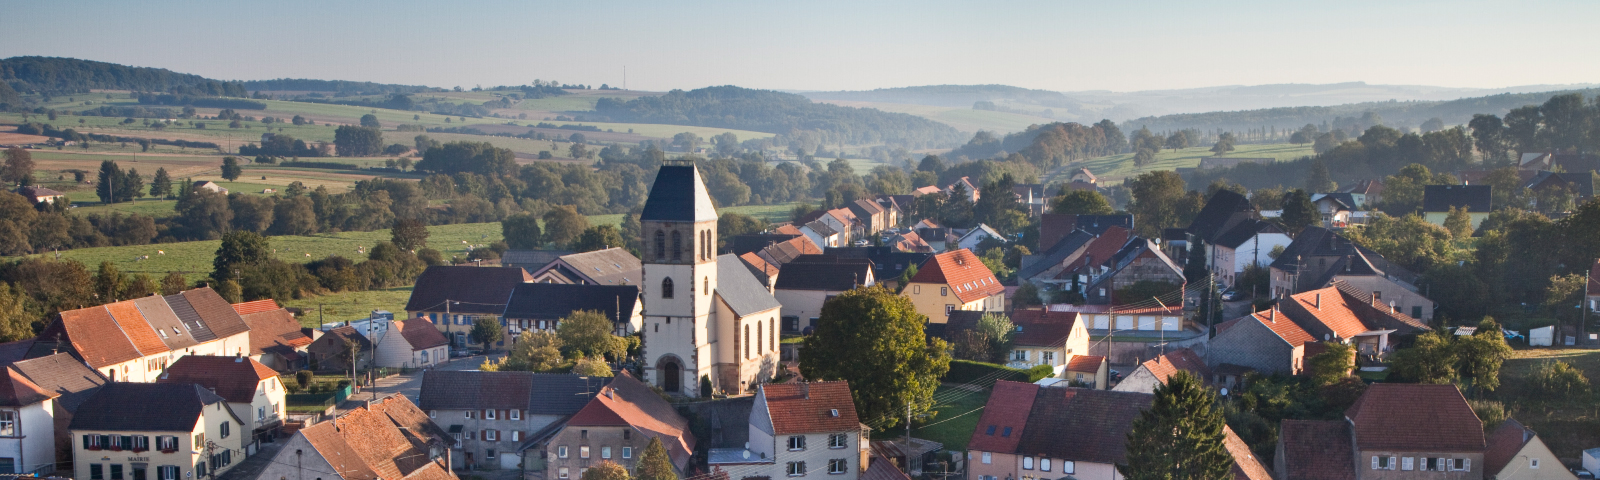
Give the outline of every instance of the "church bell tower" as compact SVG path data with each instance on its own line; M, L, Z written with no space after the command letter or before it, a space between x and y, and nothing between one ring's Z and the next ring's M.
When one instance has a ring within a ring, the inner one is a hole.
M668 160L659 170L640 218L643 272L640 287L643 298L645 378L647 382L675 395L698 396L701 376L712 376L711 340L716 331L711 313L717 283L716 210L693 161Z

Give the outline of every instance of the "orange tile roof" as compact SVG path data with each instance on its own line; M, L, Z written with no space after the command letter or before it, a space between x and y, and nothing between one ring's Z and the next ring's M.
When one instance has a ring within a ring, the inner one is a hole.
M756 253L752 251L739 256L740 259L745 262L747 266L756 271L762 272L766 276L770 276L778 273L778 268L772 265Z
M799 230L799 228L792 224L786 224L788 225L783 225L776 228L775 232L780 234L795 235L804 235L802 231Z
M104 305L123 332L133 343L143 356L154 355L170 351L159 335L142 315L132 300Z
M1142 363L1142 367L1150 371L1162 384L1166 384L1169 377L1179 371L1187 371L1193 374L1203 382L1208 382L1210 375L1209 369L1196 353L1186 347L1160 355Z
M1515 419L1507 419L1488 436L1484 462L1487 468L1486 472L1491 475L1499 473L1515 458L1517 453L1536 435Z
M761 387L776 434L792 434L848 431L858 428L860 422L857 415L848 383L844 381L802 383L766 384Z
M1248 445L1229 427L1224 425L1225 447L1234 460L1232 471L1235 480L1273 480L1271 472L1254 454Z
M261 300L232 304L233 309L240 315L244 315L275 310L280 308L274 299L263 299Z
M20 407L59 397L60 393L50 392L45 390L14 368L9 366L0 369L0 406L13 407Z
M171 383L196 384L206 387L230 402L239 403L247 403L252 401L260 382L277 376L277 372L266 366L247 357L205 356L187 355L172 363L157 380L157 383Z
M1005 288L979 258L967 249L960 249L936 255L923 265L922 269L911 279L911 283L926 283L948 285L956 296L965 304L1003 293Z
M1308 343L1316 342L1315 338L1298 325L1292 321L1280 311L1269 310L1253 313L1252 317L1268 328L1292 346L1298 346Z
M1075 372L1098 372L1099 368L1105 361L1107 357L1095 355L1079 355L1073 357L1068 363L1065 370Z
M1350 338L1369 330L1349 305L1345 304L1345 298L1336 287L1326 287L1321 289L1304 292L1290 297L1313 316L1316 321L1326 326L1341 338Z
M282 347L295 350L308 346L314 341L302 331L302 327L286 309L281 308L273 310L241 315L250 330L249 335L251 347L251 355L261 355L267 348Z
M75 349L91 367L100 368L140 358L140 352L121 330L109 312L103 307L90 307L81 309L60 312L61 318L53 327L59 328Z
M581 409L568 420L568 426L629 426L661 439L675 465L681 468L687 464L694 449L696 439L688 429L688 422L664 398L625 372L616 377Z
M337 427L336 421L318 423L299 431L316 452L321 455L342 479L349 480L372 480L380 478L379 473L366 463L361 456L345 438Z
M1083 254L1071 263L1062 271L1062 275L1069 275L1076 274L1081 268L1102 265L1109 261L1128 241L1131 236L1131 230L1118 226L1108 227L1104 233L1090 241Z
M996 382L982 414L969 440L968 449L985 452L1014 453L1025 429L1029 426L1027 421L1040 386L1031 383L1006 381L1002 380Z

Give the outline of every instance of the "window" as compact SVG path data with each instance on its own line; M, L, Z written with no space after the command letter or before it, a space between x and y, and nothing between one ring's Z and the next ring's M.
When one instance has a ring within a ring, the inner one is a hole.
M521 439L520 431L512 431L510 436L510 440L513 441L520 441Z
M983 452L982 457L982 464L992 464L991 452Z
M157 480L177 480L180 474L179 469L177 466L166 465L157 467Z
M680 232L674 231L671 235L672 242L671 259L675 261L681 260L682 246L682 238Z
M1395 464L1396 458L1387 456L1373 456L1371 460L1371 468L1374 470L1394 470L1396 466Z
M805 436L790 436L787 442L788 450L795 451L804 450L806 447Z
M1405 471L1409 471L1414 470L1415 466L1414 457L1401 457L1401 470Z
M92 480L104 480L103 465L99 464L89 464L90 478Z
M831 434L829 437L829 443L828 447L831 449L848 448L848 440L846 434Z
M623 433L623 440L627 440L631 439L631 430L624 430Z
M1055 352L1050 351L1042 352L1042 362L1049 364L1053 364L1055 355L1054 354Z
M661 291L661 298L666 299L674 298L674 284L670 278L666 278L662 280Z
M986 430L985 434L991 436L995 434L997 426L993 425L989 425L986 429Z
M15 425L16 421L16 412L11 410L0 411L0 436L14 436L16 433Z
M428 413L429 418L432 419L436 419L437 417L437 411L435 410L430 410Z
M1034 467L1034 461L1033 457L1024 457L1022 464L1022 468L1026 470L1032 470Z
M265 407L258 407L257 415L256 417L258 421L265 418L266 416L265 411Z
M147 480L146 468L137 464L132 466L131 470L131 474L132 480Z
M565 479L569 478L569 467L560 467L559 470L558 478Z
M1422 306L1413 306L1411 312L1411 316L1417 319L1421 319L1422 315Z
M83 444L83 448L87 450L100 450L103 446L100 435L82 435Z
M661 231L658 230L655 234L655 256L657 260L662 260L666 258L665 247L665 234ZM565 476L563 473L563 479Z
M769 341L768 345L772 346L775 350L778 349L776 318L769 318L768 329L768 337Z
M952 304L946 304L945 307L945 315L949 317L950 313L954 310L954 305Z
M764 325L758 320L755 322L756 326L756 350L758 354L764 351L762 343L763 343ZM747 334L748 332L748 325L747 328Z
M472 440L476 440L478 437L478 432L471 431L467 431L467 439Z
M1028 352L1025 350L1013 350L1012 361L1028 361Z
M109 464L110 478L112 480L124 480L124 465L120 464Z
M205 444L205 440L204 433L202 432L194 435L193 441L192 445L197 448L197 449Z
M1462 458L1451 459L1451 471L1470 471L1470 459Z
M744 328L744 358L751 358L750 337L751 333L750 330L750 326L746 325Z
M579 457L585 459L590 458L590 446L580 446Z
M489 430L484 430L483 435L483 439L486 441L498 441L498 431L491 429Z
M632 447L622 447L621 452L621 458L626 459L632 458Z
M829 459L828 473L836 475L846 473L847 467L847 459Z
M943 296L948 296L948 287L941 287L940 290L940 295Z
M484 419L489 420L493 420L497 419L496 414L496 410L492 409L484 410Z
M805 462L801 461L802 462L787 462L786 469L787 475L792 477L805 475L806 471L806 467Z
M568 458L568 446L558 446L557 449L557 454L558 458Z
M607 446L603 446L601 449L601 459L610 459L612 454L611 447Z
M1007 437L1007 439L1012 432L1012 426L1008 426L1003 429L1001 436L1003 437Z
M128 449L137 452L141 452L149 450L149 437L142 435L136 435L138 436L126 437L129 441Z
M1061 471L1066 474L1075 474L1075 462L1071 461L1063 461Z
M220 438L228 438L230 434L230 422L225 421L220 424Z
M702 291L703 295L710 295L709 282L709 276L703 278L703 286Z
M496 450L494 449L487 449L486 452L486 459L492 460L496 458Z
M1041 458L1039 462L1040 466L1040 470L1047 472L1051 470L1051 460L1047 458Z
M178 437L174 436L157 436L157 449L164 451L176 451L178 447Z
M469 410L465 412L465 417L469 419L471 419L475 418L475 411Z

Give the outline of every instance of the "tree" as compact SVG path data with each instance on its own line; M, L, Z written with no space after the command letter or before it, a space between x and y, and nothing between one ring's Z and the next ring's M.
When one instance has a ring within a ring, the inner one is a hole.
M257 233L248 231L235 231L224 234L220 247L216 252L213 264L214 270L212 274L212 279L218 281L236 278L235 270L245 266L257 265L271 258L271 251L267 238Z
M1431 331L1417 336L1412 347L1396 350L1391 356L1392 371L1398 378L1418 383L1433 384L1449 384L1456 376L1457 357L1447 334Z
M242 174L242 168L239 163L237 158L233 156L228 156L223 158L223 164L221 168L221 176L228 181L236 181Z
M1310 172L1307 175L1305 182L1305 188L1307 192L1314 193L1327 193L1334 192L1337 188L1337 183L1334 182L1330 173L1326 165L1320 157L1312 161Z
M177 271L169 271L162 279L160 283L161 295L174 295L188 288L187 282L183 274Z
M164 199L170 197L173 192L173 183L170 176L163 166L157 170L150 185L150 196Z
M579 310L560 320L557 327L557 334L570 357L580 353L585 357L599 357L608 355L619 361L626 352L626 346L624 340L612 334L615 328L613 321L598 311Z
M19 287L14 287L7 283L0 283L0 342L10 342L30 338L35 335L33 327L33 316L26 313L27 294Z
M1166 385L1157 385L1150 408L1135 419L1126 439L1126 465L1118 465L1117 469L1127 480L1228 480L1232 478L1233 458L1225 447L1224 421L1222 411L1215 406L1216 397L1188 372L1181 371L1167 378Z
M992 312L982 315L974 328L989 341L989 349L997 357L988 361L1003 360L1004 356L1009 355L1013 348L1016 331L1016 327L1009 318L999 313Z
M19 147L10 147L5 150L3 154L5 158L3 166L0 166L0 181L13 184L17 184L32 176L35 165L30 152Z
M1135 166L1140 167L1146 166L1154 162L1155 160L1156 151L1148 148L1139 148L1133 157Z
M1187 198L1185 191L1186 186L1183 180L1175 171L1167 170L1146 172L1124 182L1131 191L1133 200L1127 207L1128 212L1133 214L1138 221L1138 233L1143 236L1154 237L1163 228L1187 224L1203 205L1204 201L1196 192L1195 198Z
M1575 368L1569 363L1557 360L1539 362L1534 365L1528 378L1535 391L1546 397L1561 400L1565 400L1579 394L1587 393L1590 389L1590 383L1581 370Z
M589 152L587 146L582 143L572 143L569 147L569 157L576 159L581 159L586 158Z
M364 115L360 118L359 122L362 127L377 128L381 128L381 124L375 115L370 113Z
M1355 365L1355 350L1350 346L1340 342L1323 342L1324 352L1309 359L1307 366L1313 384L1317 386L1329 386L1342 381L1349 376Z
M1051 201L1051 214L1108 215L1115 213L1109 201L1097 191L1087 190L1068 190Z
M570 248L580 253L601 250L607 248L626 247L626 242L615 225L606 224L590 227L584 230L573 243Z
M1319 155L1331 150L1340 143L1335 138L1333 133L1323 133L1315 138L1313 145L1313 152Z
M118 167L116 163L106 159L101 165L96 187L96 193L102 203L115 203L122 194L119 190L123 188L125 173Z
M561 205L554 207L543 215L546 240L550 243L565 246L571 245L589 226L586 218L578 213L572 205Z
M502 233L504 240L511 249L535 249L544 242L538 218L528 213L520 213L509 216L502 221Z
M425 224L417 219L404 218L395 220L391 228L392 243L404 250L413 251L426 247L429 233Z
M339 156L348 157L356 157L376 155L381 152L384 146L381 131L376 128L351 126L339 126L335 132L335 145Z
M1465 239L1471 236L1472 232L1471 219L1465 207L1459 207L1451 206L1446 218L1443 223L1443 228L1451 233L1452 237L1459 239Z
M1305 190L1295 189L1284 194L1281 219L1290 232L1298 232L1303 228L1320 222L1321 215L1314 203L1313 204Z
M560 350L563 344L555 332L544 331L526 330L519 335L505 358L499 365L499 371L523 371L546 372L557 368L564 360Z
M1471 390L1495 391L1499 386L1499 374L1502 363L1512 355L1513 350L1505 341L1500 327L1492 317L1485 317L1479 324L1476 332L1472 335L1456 338L1454 347L1461 363L1458 370L1463 377L1471 379Z
M933 404L932 394L949 368L948 344L940 339L926 340L921 330L926 317L918 313L909 298L897 295L880 285L844 292L824 304L815 333L805 339L800 362L801 373L808 379L849 381L859 415L864 418L885 418L884 428L894 427L909 406L912 412L927 411ZM845 358L854 359L848 362L837 361Z
M585 470L579 480L629 480L629 474L625 468L615 463L608 460L603 460L598 464Z
M658 436L653 436L645 448L633 472L635 480L679 480L667 452Z
M502 327L499 322L493 318L481 317L474 321L473 327L469 333L469 338L475 343L483 344L486 351L491 348L491 344L502 340L503 334Z
M123 183L118 189L118 194L119 200L123 200L130 201L145 196L145 188L142 177L135 168L130 168L123 177Z
M1235 150L1234 144L1235 140L1234 135L1230 132L1225 132L1220 135L1217 141L1210 150L1216 155L1220 156L1232 151Z
M1013 305L1016 307L1024 307L1037 306L1042 304L1042 300L1039 295L1039 290L1033 283L1024 281L1021 286L1017 289L1013 297Z
M572 373L582 376L597 377L612 377L614 374L610 367L602 360L596 357L586 357L578 360L572 369Z

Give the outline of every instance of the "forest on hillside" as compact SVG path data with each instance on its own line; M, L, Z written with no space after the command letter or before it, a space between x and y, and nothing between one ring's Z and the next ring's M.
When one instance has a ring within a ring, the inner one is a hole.
M0 59L0 80L10 84L12 88L20 92L46 94L84 93L92 89L106 89L191 95L245 97L248 91L241 83L215 80L191 74L178 73L165 69L128 66L104 62L54 57L24 56Z
M1144 117L1126 121L1125 125L1146 127L1154 131L1171 131L1187 129L1239 131L1253 129L1269 129L1285 134L1306 124L1339 123L1341 118L1380 117L1381 123L1394 127L1416 127L1433 118L1439 118L1447 125L1464 125L1476 114L1483 113L1501 115L1515 108L1542 103L1554 96L1575 93L1592 96L1600 93L1600 89L1530 93L1510 93L1445 101L1372 102L1320 107L1290 107L1233 111L1224 111Z
M845 144L885 144L910 148L930 148L954 146L965 140L965 135L950 126L912 115L815 103L800 95L730 86L720 86L687 91L673 90L664 95L627 100L601 98L596 106L596 113L613 121L702 126L758 131L780 134L792 143L832 145Z

